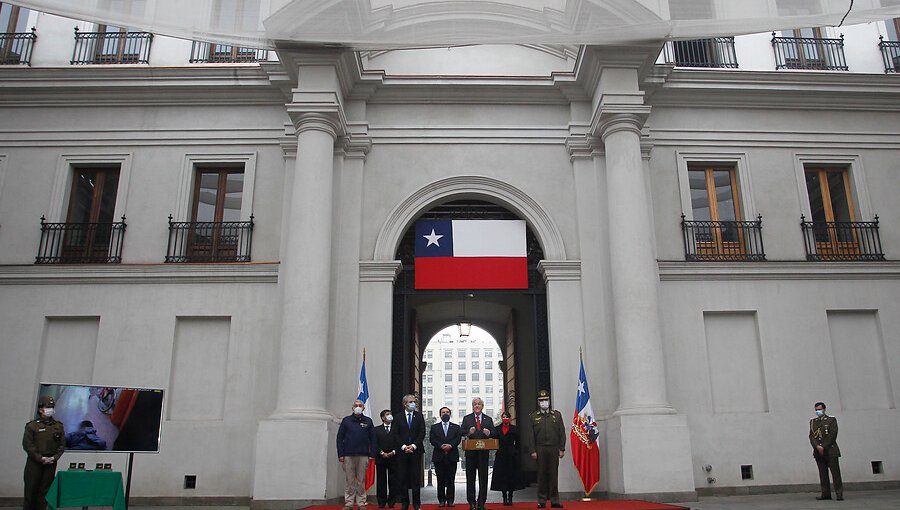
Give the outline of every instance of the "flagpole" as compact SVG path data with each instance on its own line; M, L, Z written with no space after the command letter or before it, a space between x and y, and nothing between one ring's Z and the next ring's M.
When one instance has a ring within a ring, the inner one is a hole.
M590 493L583 487L584 495L585 496L581 498L581 501L588 502L594 500L590 497ZM583 367L583 353L582 348L583 347L579 346L579 359L581 367Z

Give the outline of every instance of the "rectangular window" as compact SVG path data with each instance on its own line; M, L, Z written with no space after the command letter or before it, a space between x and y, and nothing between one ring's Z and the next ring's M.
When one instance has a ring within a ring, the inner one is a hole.
M68 227L64 237L61 256L65 260L102 260L107 258L112 237L117 191L118 193L119 167L78 167L74 168L66 222Z
M452 358L452 351L448 350L446 351L444 351L444 357L445 359L450 358Z
M452 374L447 373L446 375L445 373L445 382L452 382L453 379Z
M491 358L493 357L493 353L491 350L487 349L485 351L485 358Z
M893 18L895 19L886 20L885 23L887 31L887 35L886 39L890 41L900 41L900 18Z
M457 392L461 394L465 394L466 392L466 387L464 386L458 386L457 388Z
M484 368L489 370L493 368L493 366L492 361L488 360L486 360L484 364L485 365Z
M493 386L491 385L486 385L485 388L485 392L489 394L492 393L493 393Z
M425 352L425 359L432 359L433 355L433 351L429 350Z
M471 357L474 358L478 358L479 356L480 351L477 349L473 349L471 352Z
M458 349L457 353L457 357L460 358L465 358L466 356L466 350L464 349Z
M484 376L484 381L492 381L493 378L493 374L491 373L485 373Z
M688 179L691 199L692 217L691 226L695 252L693 256L700 259L732 258L745 253L743 226L739 223L741 219L736 171L733 166L691 165L688 169Z
M26 32L29 13L28 9L6 3L0 2L0 33L21 33Z
M465 413L465 409L461 408L462 409L458 409L458 416L465 416L466 412Z
M458 364L458 369L463 370L467 369L466 368L466 362L464 361L459 361Z
M448 394L452 393L453 389L453 386L451 385L445 385L445 391L444 389L445 394Z
M458 381L462 382L466 381L466 374L462 373L461 373L459 374L458 375Z
M452 365L453 367L452 361L448 362L445 362L444 365L444 369L447 370L452 370Z
M431 383L433 379L431 374L427 375L426 374L425 380L426 378L426 382Z
M426 370L428 371L432 371L433 369L433 364L434 363L428 362L426 366Z
M458 400L458 405L465 405L467 402L467 398L465 397L459 397Z
M494 397L488 396L484 398L485 402L485 405L493 405L493 398Z
M170 253L182 253L185 255L167 257L167 262L248 262L250 258L250 243L252 228L252 221L240 222L244 184L244 166L240 165L199 166L195 168L194 185L190 221L186 223L170 223L170 235L174 236L170 241Z
M804 172L812 222L811 226L816 255L821 258L837 257L842 258L852 258L860 253L859 237L868 238L866 231L857 228L848 169L844 167L826 167L804 166Z
M473 394L478 394L480 391L479 386L475 385L473 385L471 390Z
M479 381L479 378L480 374L476 372L477 373L472 373L472 381Z
M472 361L472 369L475 370L479 369L479 362L477 361Z

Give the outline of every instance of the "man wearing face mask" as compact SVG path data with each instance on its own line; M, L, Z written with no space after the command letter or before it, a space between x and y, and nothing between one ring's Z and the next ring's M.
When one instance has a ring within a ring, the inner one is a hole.
M816 417L810 420L810 427L809 438L817 465L819 473L821 494L816 500L831 500L831 486L828 472L831 471L837 501L844 500L841 474L839 464L840 450L836 442L838 427L836 418L829 416L825 413L826 405L822 402L818 402L814 405Z
M425 423L422 414L417 409L417 399L415 395L410 394L403 397L403 412L399 416L396 425L401 445L398 457L398 468L400 483L402 510L408 510L411 498L414 510L420 510L421 504L420 494L421 480L423 471L422 462L424 450Z
M24 501L23 510L46 510L47 506L46 495L54 479L58 461L65 449L65 435L63 425L53 418L55 410L55 400L50 396L46 395L39 398L39 418L26 424L23 439L23 447L27 454L27 459L24 471Z
M437 477L437 495L440 507L454 507L455 487L454 481L456 474L459 458L458 447L462 438L460 426L450 422L451 412L448 407L443 407L439 410L441 421L432 425L429 435L429 441L433 447L432 462L434 464Z
M566 441L565 425L560 411L550 408L550 395L548 390L540 390L538 394L538 410L530 414L527 423L530 429L522 435L526 451L537 463L537 508L545 508L547 501L554 508L562 508L559 498L558 489L558 470L559 460L564 457Z
M487 497L489 450L475 451L471 450L465 452L465 467L467 483L467 499L471 510L484 510ZM482 413L485 402L480 398L475 396L472 400L472 413L468 414L462 419L461 428L467 439L483 439L495 437L495 429L491 417ZM476 498L476 474L478 479L478 490Z
M400 446L396 427L393 424L393 414L388 408L380 412L382 424L375 429L377 453L376 458L376 495L378 507L384 508L386 504L390 509L394 507L397 496L398 486L397 457Z
M356 503L360 509L366 508L365 476L369 458L374 456L375 446L375 436L374 425L371 419L363 414L365 407L364 403L358 399L353 402L352 414L344 417L337 432L337 454L339 462L342 463L345 475L345 509L351 510Z

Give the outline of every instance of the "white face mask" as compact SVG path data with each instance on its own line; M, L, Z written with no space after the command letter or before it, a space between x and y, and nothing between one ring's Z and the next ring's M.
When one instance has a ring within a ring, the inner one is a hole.
M353 409L353 413L357 415L359 415L363 413L363 407L355 406Z
M385 423L390 424L393 420L393 416L389 414L387 415L385 415L384 419Z
M545 411L549 409L549 401L547 400L542 400L538 402L541 410L545 410Z
M54 408L50 407L43 409L43 413L44 417L49 418L53 417L55 412Z

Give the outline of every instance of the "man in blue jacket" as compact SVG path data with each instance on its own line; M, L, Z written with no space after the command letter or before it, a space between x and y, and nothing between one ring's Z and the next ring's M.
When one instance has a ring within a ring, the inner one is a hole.
M352 510L355 504L361 509L366 508L366 500L365 477L369 458L374 458L375 444L375 429L373 421L362 413L366 407L361 400L355 400L353 406L353 413L343 418L337 433L337 450L338 460L342 463L345 475L346 484L344 509Z

